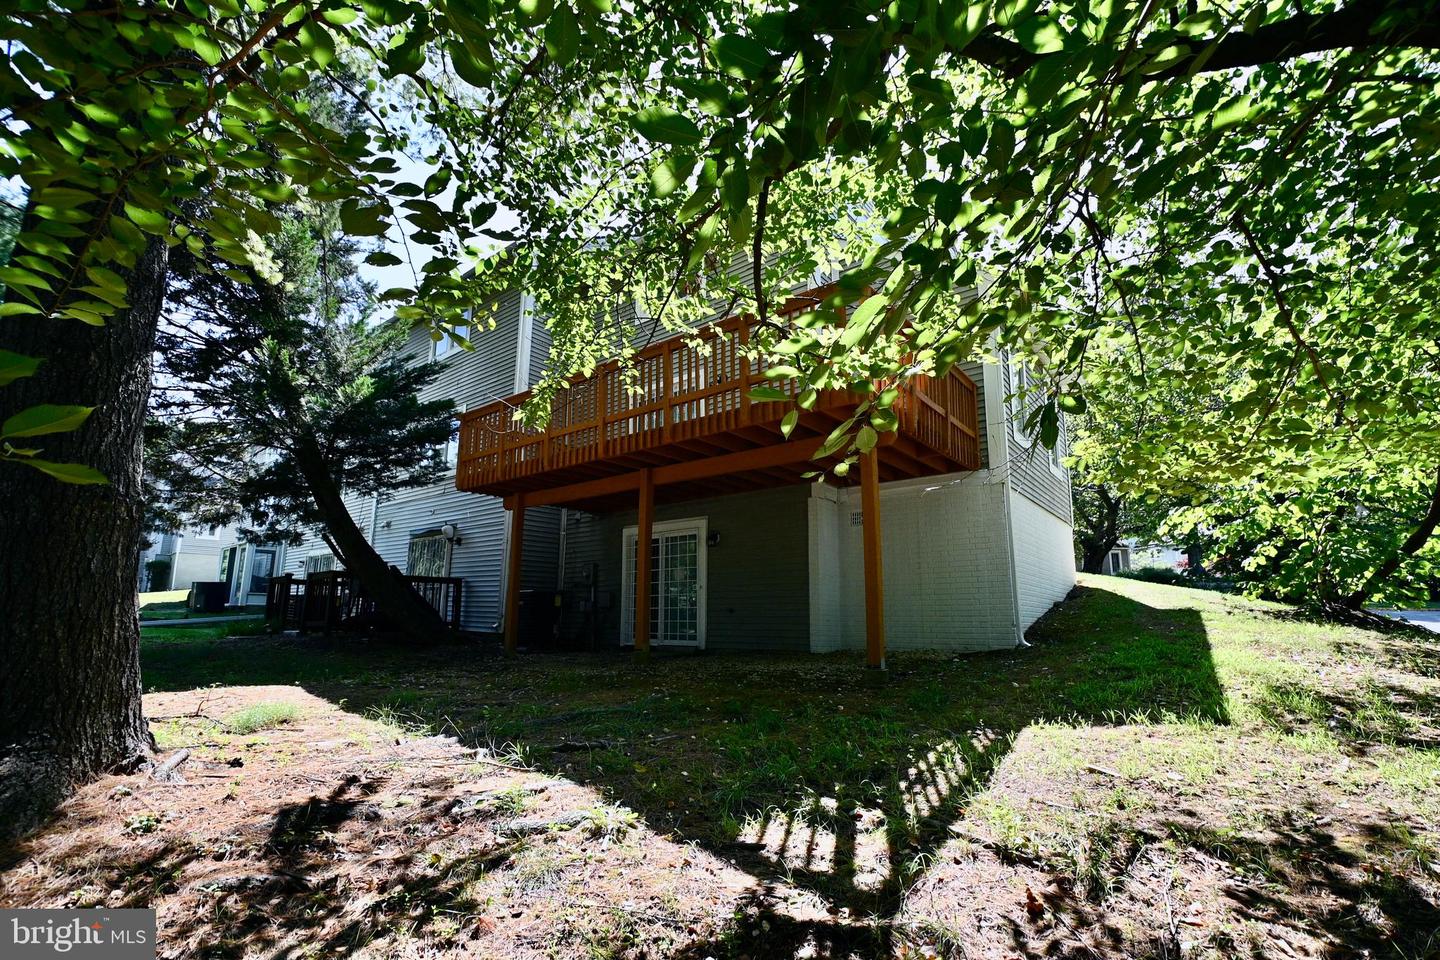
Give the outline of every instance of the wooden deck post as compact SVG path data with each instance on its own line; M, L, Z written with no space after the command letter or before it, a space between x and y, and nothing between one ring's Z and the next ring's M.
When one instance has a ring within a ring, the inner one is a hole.
M884 598L878 463L878 454L874 448L860 456L866 624L867 667L876 670L885 670Z
M650 617L652 562L650 547L653 527L654 488L652 472L649 468L642 470L637 520L634 624L635 632L634 642L636 654L648 655L650 647Z
M507 499L506 504L511 514L511 526L506 584L506 594L504 612L504 644L506 656L515 656L518 644L519 622L519 598L521 586L525 508L524 494L517 494L512 498Z

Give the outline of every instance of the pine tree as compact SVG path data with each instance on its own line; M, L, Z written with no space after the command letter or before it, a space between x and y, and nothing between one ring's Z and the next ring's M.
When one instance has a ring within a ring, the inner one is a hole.
M369 544L345 504L345 494L371 495L436 482L443 468L435 452L453 437L451 401L418 398L435 373L432 365L411 363L397 351L409 331L401 322L372 323L373 289L355 271L360 245L339 230L332 211L314 205L294 213L246 278L183 254L173 264L172 294L162 324L150 465L167 511L199 524L238 523L247 540L296 543L316 528L390 621L419 637L435 636L443 626L439 616Z

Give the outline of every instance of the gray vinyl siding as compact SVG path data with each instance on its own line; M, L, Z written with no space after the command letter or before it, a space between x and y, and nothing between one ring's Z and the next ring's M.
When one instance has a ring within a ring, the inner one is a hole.
M1058 472L1049 463L1050 451L1039 444L1038 440L1025 437L1023 433L1023 417L1017 415L1015 404L1010 401L1015 389L1015 368L1007 353L1001 365L1001 376L1008 427L1007 444L1007 463L1015 488L1037 504L1068 524L1072 522L1071 484L1068 469L1061 467ZM1060 433L1061 454L1066 453L1065 444L1066 431L1062 425Z
M710 537L719 536L719 544L707 547L706 620L706 649L807 651L809 647L808 550L808 486L803 484L728 496L656 506L656 522L706 516ZM590 635L590 622L583 602L588 595L587 576L593 562L597 571L599 636L602 646L620 645L623 528L636 524L635 510L599 515L573 513L566 544L565 597L562 637L583 644Z

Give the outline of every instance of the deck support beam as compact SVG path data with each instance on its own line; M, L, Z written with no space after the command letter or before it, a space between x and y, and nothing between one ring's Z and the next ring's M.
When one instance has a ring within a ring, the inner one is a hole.
M519 621L519 598L521 590L525 509L526 505L524 494L519 494L505 500L505 504L511 515L509 549L507 560L506 592L504 612L504 647L507 656L515 656L518 645Z
M654 507L654 478L651 469L644 469L640 474L637 521L634 626L635 632L634 641L636 653L642 656L648 655L650 647L650 622L652 566L651 547Z
M883 569L881 546L880 500L878 454L874 448L860 455L865 595L867 667L874 670L885 671L885 645Z

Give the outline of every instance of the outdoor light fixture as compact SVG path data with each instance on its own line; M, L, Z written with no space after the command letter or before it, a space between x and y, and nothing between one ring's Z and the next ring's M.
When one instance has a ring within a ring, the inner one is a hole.
M458 533L458 529L456 525L452 523L447 523L442 526L440 531L443 537L454 544L459 545L462 541Z
M707 546L717 546L720 542L720 531L712 530L707 534L706 541Z

